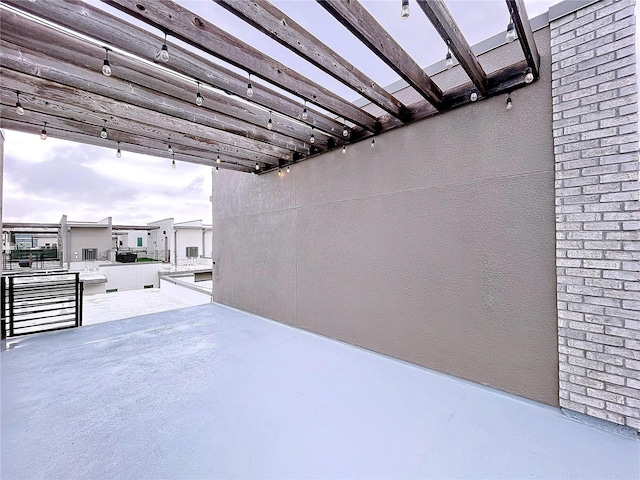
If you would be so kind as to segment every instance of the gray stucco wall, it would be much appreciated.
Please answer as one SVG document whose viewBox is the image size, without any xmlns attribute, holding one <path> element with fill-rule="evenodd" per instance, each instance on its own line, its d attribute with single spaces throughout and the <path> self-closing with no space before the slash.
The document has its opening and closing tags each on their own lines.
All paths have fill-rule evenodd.
<svg viewBox="0 0 640 480">
<path fill-rule="evenodd" d="M 215 300 L 411 362 L 557 406 L 558 400 L 557 336 L 554 257 L 554 165 L 551 119 L 549 32 L 547 28 L 535 34 L 542 59 L 542 80 L 514 93 L 514 109 L 505 110 L 506 95 L 490 99 L 378 136 L 373 151 L 366 141 L 349 147 L 346 156 L 337 151 L 294 166 L 290 174 L 279 177 L 275 173 L 258 176 L 226 171 L 213 175 Z M 487 65 L 504 52 L 495 51 L 486 56 Z"/>
</svg>

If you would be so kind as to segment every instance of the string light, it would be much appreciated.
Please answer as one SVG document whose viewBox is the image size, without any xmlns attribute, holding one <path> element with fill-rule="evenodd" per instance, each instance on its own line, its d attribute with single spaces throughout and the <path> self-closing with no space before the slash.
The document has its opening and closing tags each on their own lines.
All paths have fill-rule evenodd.
<svg viewBox="0 0 640 480">
<path fill-rule="evenodd" d="M 251 73 L 249 73 L 248 76 L 249 78 L 247 86 L 247 95 L 248 97 L 252 97 L 253 95 L 253 90 L 251 82 Z"/>
<path fill-rule="evenodd" d="M 342 134 L 344 137 L 348 137 L 349 135 L 349 131 L 347 126 L 346 125 L 346 119 L 343 119 L 343 129 Z"/>
<path fill-rule="evenodd" d="M 215 170 L 216 175 L 219 171 L 219 166 L 216 166 L 215 169 Z"/>
<path fill-rule="evenodd" d="M 286 172 L 289 173 L 290 173 L 290 166 L 287 166 Z"/>
<path fill-rule="evenodd" d="M 513 42 L 516 38 L 516 33 L 512 19 L 510 17 L 510 21 L 507 27 L 506 34 L 506 42 L 509 43 Z"/>
<path fill-rule="evenodd" d="M 280 167 L 278 171 L 278 176 L 282 177 L 280 176 L 282 176 L 282 171 Z"/>
<path fill-rule="evenodd" d="M 342 152 L 344 154 L 346 154 L 346 145 L 343 145 Z"/>
<path fill-rule="evenodd" d="M 527 67 L 525 71 L 525 83 L 530 84 L 528 83 L 532 83 L 534 79 L 534 76 L 532 72 L 532 68 L 531 67 Z"/>
<path fill-rule="evenodd" d="M 172 154 L 172 162 L 171 167 L 172 169 L 176 169 L 175 157 L 173 153 Z"/>
<path fill-rule="evenodd" d="M 16 114 L 21 116 L 24 115 L 25 111 L 20 102 L 19 93 L 19 91 L 16 91 L 17 96 L 16 109 Z"/>
<path fill-rule="evenodd" d="M 216 163 L 219 164 L 221 163 L 220 155 L 218 154 L 216 158 Z"/>
<path fill-rule="evenodd" d="M 260 170 L 260 166 L 258 162 L 256 162 L 255 166 L 255 170 L 257 171 Z"/>
<path fill-rule="evenodd" d="M 40 135 L 40 137 L 42 140 L 46 140 L 47 139 L 47 135 L 46 128 L 47 122 L 44 122 L 44 125 Z"/>
<path fill-rule="evenodd" d="M 450 40 L 447 40 L 447 53 L 445 59 L 445 66 L 447 70 L 452 68 L 454 64 L 452 56 L 450 49 Z"/>
<path fill-rule="evenodd" d="M 370 146 L 373 150 L 375 147 L 375 138 L 372 138 Z"/>
<path fill-rule="evenodd" d="M 107 139 L 108 135 L 106 128 L 106 120 L 103 120 L 104 124 L 103 123 L 103 127 L 100 133 L 100 137 L 103 139 Z"/>
<path fill-rule="evenodd" d="M 108 58 L 108 55 L 109 49 L 105 47 L 105 58 L 103 63 L 102 70 L 103 75 L 107 76 L 107 77 L 111 76 L 112 72 Z"/>
<path fill-rule="evenodd" d="M 197 83 L 197 92 L 195 102 L 197 106 L 202 106 L 203 102 L 203 98 L 200 92 L 199 85 L 200 87 L 200 83 L 198 81 Z"/>
<path fill-rule="evenodd" d="M 410 0 L 402 0 L 401 14 L 401 18 L 404 19 L 408 18 L 410 14 L 409 1 Z"/>
<path fill-rule="evenodd" d="M 270 110 L 269 113 L 269 117 L 266 127 L 267 125 L 268 130 L 272 130 L 273 126 L 273 124 L 271 115 L 272 115 Z"/>
<path fill-rule="evenodd" d="M 162 45 L 160 50 L 157 52 L 156 56 L 156 60 L 159 60 L 165 63 L 169 62 L 169 56 L 168 49 L 166 41 L 167 37 L 167 33 L 165 31 L 164 36 L 164 41 Z"/>
<path fill-rule="evenodd" d="M 308 113 L 306 105 L 306 99 L 304 102 L 304 107 L 302 113 L 302 120 L 307 120 L 308 116 Z"/>
<path fill-rule="evenodd" d="M 507 100 L 506 101 L 506 108 L 507 110 L 511 110 L 513 108 L 513 104 L 512 99 L 509 93 Z"/>
<path fill-rule="evenodd" d="M 116 155 L 117 158 L 121 158 L 122 155 L 120 147 L 120 143 L 118 140 L 117 144 L 117 148 Z"/>
<path fill-rule="evenodd" d="M 174 151 L 171 145 L 170 141 L 171 141 L 169 136 L 168 141 L 169 139 L 168 146 L 167 150 L 169 154 L 173 155 L 174 153 Z"/>
<path fill-rule="evenodd" d="M 478 95 L 477 90 L 474 86 L 471 91 L 470 98 L 471 102 L 475 102 L 478 98 Z"/>
<path fill-rule="evenodd" d="M 311 144 L 313 144 L 315 143 L 315 139 L 313 127 L 311 127 L 311 131 L 310 140 L 309 140 Z"/>
</svg>

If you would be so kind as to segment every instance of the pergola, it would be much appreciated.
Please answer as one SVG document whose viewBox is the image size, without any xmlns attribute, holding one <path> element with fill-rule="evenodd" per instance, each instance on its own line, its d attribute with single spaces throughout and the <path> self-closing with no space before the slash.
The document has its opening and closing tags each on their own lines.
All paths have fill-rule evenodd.
<svg viewBox="0 0 640 480">
<path fill-rule="evenodd" d="M 266 0 L 216 0 L 218 4 L 347 86 L 385 112 L 377 117 L 233 36 L 171 0 L 101 0 L 120 11 L 157 29 L 166 39 L 79 0 L 34 1 L 3 0 L 0 58 L 0 127 L 35 134 L 45 131 L 51 137 L 238 171 L 261 173 L 282 167 L 480 99 L 515 90 L 539 77 L 539 58 L 523 0 L 505 0 L 525 58 L 486 73 L 442 0 L 415 0 L 467 74 L 469 81 L 444 92 L 357 0 L 318 0 L 319 4 L 413 88 L 423 99 L 407 106 Z M 248 73 L 243 76 L 208 59 L 209 54 Z M 173 37 L 195 48 L 188 50 L 170 42 Z M 165 62 L 159 54 L 163 41 L 170 59 Z M 204 92 L 207 101 L 199 105 L 197 100 Z M 18 102 L 25 113 L 17 113 Z"/>
</svg>

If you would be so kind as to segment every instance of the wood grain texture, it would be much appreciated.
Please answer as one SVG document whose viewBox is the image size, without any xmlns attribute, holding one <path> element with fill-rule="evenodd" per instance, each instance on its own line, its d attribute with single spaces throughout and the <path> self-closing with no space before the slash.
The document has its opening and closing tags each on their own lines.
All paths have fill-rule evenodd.
<svg viewBox="0 0 640 480">
<path fill-rule="evenodd" d="M 424 71 L 402 48 L 367 11 L 357 0 L 317 0 L 319 4 L 392 69 L 428 101 L 438 109 L 442 103 L 442 91 Z"/>
<path fill-rule="evenodd" d="M 536 79 L 539 77 L 540 57 L 537 48 L 524 2 L 523 0 L 506 0 L 518 37 L 520 43 L 528 66 L 532 69 L 533 74 Z"/>
<path fill-rule="evenodd" d="M 217 0 L 217 4 L 234 14 L 258 30 L 262 32 L 330 75 L 397 118 L 402 119 L 408 118 L 408 112 L 406 107 L 369 77 L 352 65 L 349 61 L 321 42 L 284 13 L 265 0 L 254 0 L 250 2 L 243 0 Z"/>
<path fill-rule="evenodd" d="M 487 95 L 487 79 L 486 74 L 472 51 L 470 46 L 463 35 L 443 0 L 415 0 L 441 37 L 449 46 L 452 52 L 479 92 L 483 95 Z"/>
<path fill-rule="evenodd" d="M 322 105 L 328 111 L 370 130 L 375 129 L 375 118 L 369 114 L 320 85 L 229 34 L 207 20 L 200 18 L 192 12 L 170 0 L 100 0 L 116 8 L 133 17 L 143 21 L 203 51 L 251 73 L 256 76 L 268 81 L 289 92 L 314 103 Z"/>
</svg>

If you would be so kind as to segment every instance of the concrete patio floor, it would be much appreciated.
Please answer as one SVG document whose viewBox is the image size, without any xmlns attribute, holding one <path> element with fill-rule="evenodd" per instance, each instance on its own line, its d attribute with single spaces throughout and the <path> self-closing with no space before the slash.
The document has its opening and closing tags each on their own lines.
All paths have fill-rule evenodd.
<svg viewBox="0 0 640 480">
<path fill-rule="evenodd" d="M 1 479 L 54 478 L 154 479 L 245 478 L 548 478 L 638 479 L 640 475 L 640 441 L 567 419 L 559 411 L 257 317 L 215 304 L 210 304 L 3 342 L 1 356 Z"/>
</svg>

